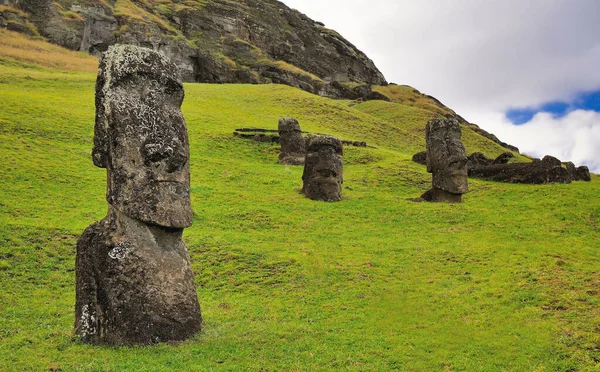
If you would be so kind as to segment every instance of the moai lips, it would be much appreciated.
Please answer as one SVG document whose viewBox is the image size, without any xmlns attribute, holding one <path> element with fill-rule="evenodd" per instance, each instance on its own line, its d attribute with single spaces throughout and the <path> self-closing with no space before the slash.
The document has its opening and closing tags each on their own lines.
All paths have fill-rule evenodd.
<svg viewBox="0 0 600 372">
<path fill-rule="evenodd" d="M 451 119 L 433 119 L 428 122 L 426 129 L 427 165 L 428 172 L 432 173 L 432 189 L 422 196 L 427 200 L 434 201 L 461 202 L 463 194 L 468 191 L 467 165 L 467 159 L 464 146 L 461 141 L 461 130 L 458 121 Z"/>
<path fill-rule="evenodd" d="M 311 199 L 325 201 L 340 201 L 342 197 L 343 171 L 343 150 L 341 141 L 337 138 L 330 136 L 320 135 L 308 139 L 304 171 L 302 176 L 303 182 L 302 192 Z"/>
<path fill-rule="evenodd" d="M 96 87 L 96 119 L 93 156 L 94 164 L 107 169 L 107 197 L 109 212 L 105 218 L 87 228 L 77 243 L 76 274 L 77 283 L 75 331 L 84 342 L 106 344 L 149 344 L 159 342 L 183 340 L 199 331 L 202 320 L 187 248 L 181 239 L 184 228 L 192 224 L 192 212 L 189 193 L 189 149 L 186 125 L 180 109 L 185 94 L 175 65 L 162 55 L 151 50 L 130 46 L 113 46 L 104 56 L 101 62 Z"/>
</svg>

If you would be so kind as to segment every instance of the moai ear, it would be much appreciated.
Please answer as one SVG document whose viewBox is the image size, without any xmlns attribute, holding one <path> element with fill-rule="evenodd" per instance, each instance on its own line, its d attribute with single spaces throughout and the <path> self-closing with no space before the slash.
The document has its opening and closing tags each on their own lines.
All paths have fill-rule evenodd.
<svg viewBox="0 0 600 372">
<path fill-rule="evenodd" d="M 103 58 L 100 64 L 98 77 L 96 82 L 95 93 L 95 102 L 96 110 L 94 132 L 94 146 L 92 152 L 92 159 L 95 166 L 102 168 L 107 168 L 108 146 L 108 126 L 105 111 L 105 95 L 104 90 L 106 82 L 105 77 L 106 62 Z"/>
</svg>

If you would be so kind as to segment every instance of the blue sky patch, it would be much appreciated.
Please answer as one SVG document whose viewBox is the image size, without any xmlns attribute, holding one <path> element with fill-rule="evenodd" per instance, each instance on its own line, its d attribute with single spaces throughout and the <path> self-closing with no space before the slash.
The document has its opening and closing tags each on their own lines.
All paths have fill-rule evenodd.
<svg viewBox="0 0 600 372">
<path fill-rule="evenodd" d="M 536 108 L 526 108 L 512 109 L 506 112 L 506 118 L 516 125 L 520 125 L 528 122 L 532 119 L 534 115 L 540 112 L 544 112 L 551 113 L 556 118 L 562 118 L 570 112 L 578 109 L 589 110 L 600 112 L 600 91 L 578 94 L 572 102 L 560 102 L 562 101 L 549 102 Z"/>
</svg>

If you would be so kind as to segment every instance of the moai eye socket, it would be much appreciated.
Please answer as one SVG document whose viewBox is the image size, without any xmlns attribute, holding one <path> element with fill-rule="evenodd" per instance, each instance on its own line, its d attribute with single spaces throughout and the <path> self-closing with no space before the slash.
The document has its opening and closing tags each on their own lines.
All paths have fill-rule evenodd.
<svg viewBox="0 0 600 372">
<path fill-rule="evenodd" d="M 158 143 L 154 143 L 146 143 L 142 146 L 141 151 L 142 155 L 144 159 L 144 163 L 149 166 L 153 163 L 158 162 L 167 157 L 169 152 L 173 152 L 171 148 Z"/>
<path fill-rule="evenodd" d="M 322 177 L 327 178 L 332 177 L 336 177 L 337 175 L 338 174 L 334 171 L 330 169 L 321 169 L 317 171 Z"/>
<path fill-rule="evenodd" d="M 157 141 L 149 141 L 142 146 L 141 151 L 146 166 L 153 166 L 158 167 L 161 162 L 165 164 L 167 172 L 172 173 L 181 170 L 187 161 L 187 155 L 182 145 L 178 139 L 172 139 L 168 144 L 164 143 L 160 143 Z"/>
</svg>

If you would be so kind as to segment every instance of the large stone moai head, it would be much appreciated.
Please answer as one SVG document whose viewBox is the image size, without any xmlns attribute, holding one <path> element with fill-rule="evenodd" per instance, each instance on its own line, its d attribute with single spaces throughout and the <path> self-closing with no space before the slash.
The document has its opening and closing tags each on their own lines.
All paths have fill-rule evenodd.
<svg viewBox="0 0 600 372">
<path fill-rule="evenodd" d="M 461 130 L 458 121 L 451 119 L 433 119 L 428 122 L 426 129 L 427 167 L 428 172 L 432 173 L 432 201 L 460 202 L 462 194 L 468 192 L 467 163 L 467 159 L 464 146 L 461 141 Z"/>
<path fill-rule="evenodd" d="M 341 141 L 335 137 L 323 135 L 319 135 L 314 137 L 310 137 L 307 142 L 307 150 L 303 175 L 303 185 L 302 192 L 308 197 L 313 200 L 332 201 L 340 201 L 342 197 L 343 169 L 343 150 Z"/>
<path fill-rule="evenodd" d="M 89 226 L 77 242 L 76 281 L 75 332 L 84 342 L 102 344 L 149 344 L 159 342 L 184 340 L 200 330 L 202 319 L 187 247 L 182 240 L 183 229 L 192 224 L 192 211 L 190 201 L 189 149 L 186 125 L 180 109 L 184 94 L 176 66 L 163 55 L 148 49 L 123 45 L 110 47 L 101 62 L 96 87 L 96 118 L 93 157 L 94 164 L 107 169 L 107 188 L 108 214 L 104 219 Z"/>
<path fill-rule="evenodd" d="M 293 118 L 281 118 L 278 123 L 278 131 L 280 139 L 281 148 L 281 152 L 279 156 L 279 163 L 289 165 L 303 165 L 305 161 L 306 143 L 305 139 L 302 136 L 300 126 L 297 120 Z"/>
<path fill-rule="evenodd" d="M 189 149 L 186 125 L 180 108 L 184 97 L 183 87 L 174 64 L 164 56 L 148 49 L 131 46 L 117 46 L 109 49 L 102 60 L 96 85 L 96 118 L 93 157 L 94 164 L 108 170 L 107 200 L 109 204 L 130 217 L 148 223 L 171 228 L 183 228 L 192 224 L 192 212 L 189 193 Z"/>
</svg>

